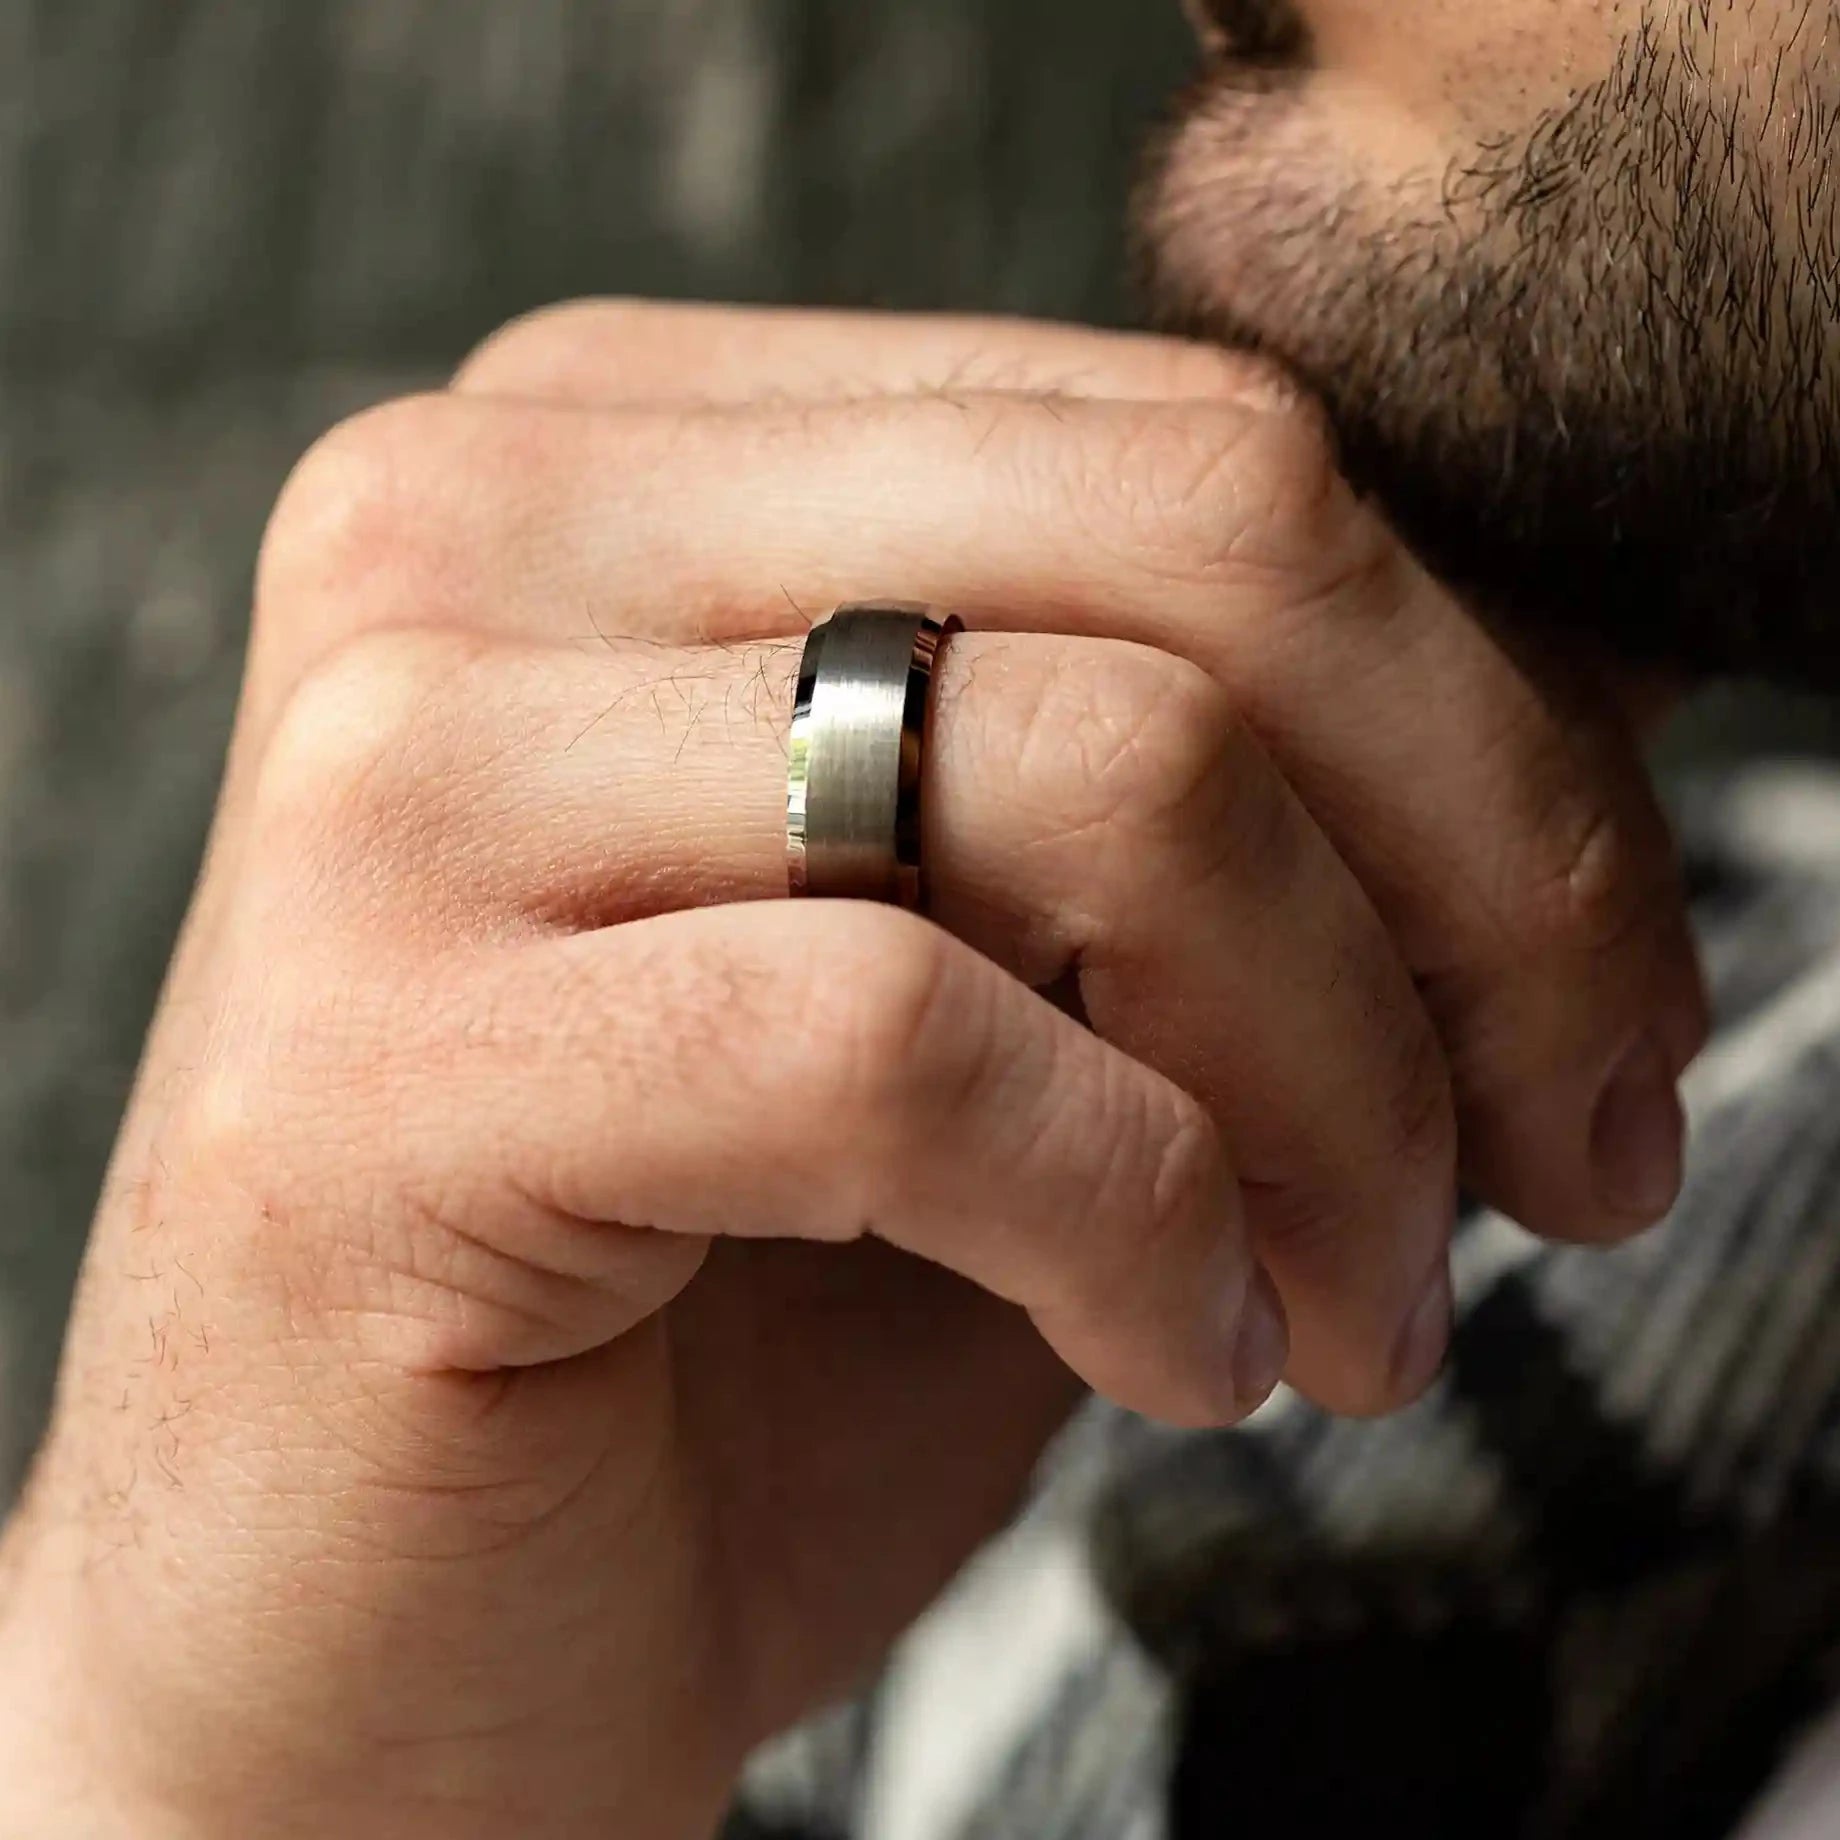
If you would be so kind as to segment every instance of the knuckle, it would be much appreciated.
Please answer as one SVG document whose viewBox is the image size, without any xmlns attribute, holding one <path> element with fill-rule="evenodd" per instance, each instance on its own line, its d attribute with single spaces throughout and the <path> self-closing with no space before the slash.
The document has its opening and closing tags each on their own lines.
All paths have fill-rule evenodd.
<svg viewBox="0 0 1840 1840">
<path fill-rule="evenodd" d="M 329 1096 L 330 1079 L 325 1068 L 276 1070 L 262 1051 L 248 1050 L 220 1057 L 197 1077 L 171 1119 L 171 1128 L 161 1147 L 166 1166 L 190 1192 L 198 1183 L 239 1198 L 263 1222 L 314 1213 L 342 1185 L 342 1170 L 322 1164 L 315 1166 L 301 1150 L 320 1136 L 349 1130 L 350 1120 Z"/>
<path fill-rule="evenodd" d="M 952 1113 L 978 1081 L 988 1037 L 960 949 L 943 931 L 913 916 L 868 908 L 860 915 L 839 916 L 843 922 L 829 937 L 802 1008 L 809 1085 L 823 1114 L 846 1120 L 846 1128 L 887 1147 L 905 1142 L 924 1119 Z"/>
<path fill-rule="evenodd" d="M 371 1169 L 370 1154 L 355 1141 L 336 1159 L 302 1157 L 310 1145 L 344 1141 L 354 1115 L 380 1125 L 392 1095 L 389 1051 L 392 1010 L 367 978 L 362 962 L 325 933 L 304 941 L 290 928 L 272 924 L 250 929 L 226 969 L 224 1017 L 167 1114 L 168 1148 L 175 1162 L 183 1155 L 193 1176 L 225 1182 L 275 1210 L 309 1209 L 333 1196 L 354 1173 Z M 382 1131 L 361 1141 L 380 1148 L 392 1140 Z"/>
<path fill-rule="evenodd" d="M 1082 650 L 1067 656 L 1065 674 L 1078 676 L 1068 687 L 1080 733 L 1079 750 L 1086 781 L 1111 817 L 1138 826 L 1163 823 L 1182 814 L 1195 784 L 1211 777 L 1222 754 L 1234 748 L 1237 725 L 1224 693 L 1203 670 L 1181 659 L 1135 646 L 1108 648 L 1109 655 L 1095 659 Z M 1051 706 L 1040 714 L 1053 721 L 1057 713 Z"/>
<path fill-rule="evenodd" d="M 1511 898 L 1511 929 L 1521 947 L 1538 955 L 1595 956 L 1615 951 L 1652 922 L 1656 909 L 1656 879 L 1646 868 L 1647 853 L 1622 816 L 1610 804 L 1595 796 L 1574 801 L 1543 827 L 1541 840 L 1530 848 Z"/>
<path fill-rule="evenodd" d="M 576 370 L 582 359 L 606 349 L 644 308 L 638 303 L 612 299 L 583 298 L 544 306 L 515 317 L 476 346 L 454 373 L 454 390 L 483 394 L 495 391 L 516 392 L 539 388 Z"/>
<path fill-rule="evenodd" d="M 1087 717 L 1091 732 L 1082 749 L 1100 816 L 1122 851 L 1133 858 L 1154 857 L 1162 871 L 1188 882 L 1209 878 L 1229 856 L 1240 872 L 1281 881 L 1298 832 L 1281 782 L 1225 692 L 1207 673 L 1185 661 L 1150 652 L 1135 652 L 1106 673 Z"/>
<path fill-rule="evenodd" d="M 337 645 L 293 686 L 268 734 L 254 784 L 255 833 L 285 855 L 304 848 L 320 857 L 329 846 L 339 855 L 364 854 L 414 813 L 422 812 L 443 783 L 449 736 L 439 691 L 440 682 L 458 666 L 463 646 L 451 636 L 423 629 L 403 628 L 365 634 Z"/>
<path fill-rule="evenodd" d="M 216 1182 L 238 1186 L 259 1170 L 271 1169 L 276 1161 L 273 1126 L 264 1085 L 245 1057 L 220 1051 L 193 1075 L 166 1118 L 155 1168 L 163 1180 L 189 1176 L 193 1170 L 208 1170 Z"/>
<path fill-rule="evenodd" d="M 258 562 L 255 599 L 258 636 L 278 619 L 290 629 L 306 606 L 344 614 L 384 585 L 400 582 L 406 560 L 415 555 L 422 526 L 414 495 L 427 466 L 451 448 L 451 430 L 440 397 L 407 397 L 360 412 L 323 435 L 298 462 L 283 487 L 265 533 Z"/>
</svg>

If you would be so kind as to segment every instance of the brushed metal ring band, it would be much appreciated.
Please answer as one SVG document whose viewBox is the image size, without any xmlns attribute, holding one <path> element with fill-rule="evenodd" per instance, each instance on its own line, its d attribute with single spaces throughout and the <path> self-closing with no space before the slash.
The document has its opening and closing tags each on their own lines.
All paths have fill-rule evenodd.
<svg viewBox="0 0 1840 1840">
<path fill-rule="evenodd" d="M 915 602 L 875 602 L 842 606 L 810 632 L 803 653 L 791 730 L 787 813 L 789 886 L 793 897 L 864 900 L 916 909 L 922 904 L 920 803 L 930 687 L 944 640 L 963 626 L 956 618 Z"/>
</svg>

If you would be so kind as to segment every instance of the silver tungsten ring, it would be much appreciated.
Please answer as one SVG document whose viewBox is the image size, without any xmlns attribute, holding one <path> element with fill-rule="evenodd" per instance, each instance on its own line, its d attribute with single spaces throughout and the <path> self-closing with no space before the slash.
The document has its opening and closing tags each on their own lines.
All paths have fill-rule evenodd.
<svg viewBox="0 0 1840 1840">
<path fill-rule="evenodd" d="M 922 905 L 921 790 L 931 684 L 942 644 L 963 626 L 956 618 L 918 603 L 878 602 L 842 606 L 808 635 L 798 680 L 791 734 L 788 794 L 789 889 L 794 897 L 865 900 L 915 909 Z"/>
</svg>

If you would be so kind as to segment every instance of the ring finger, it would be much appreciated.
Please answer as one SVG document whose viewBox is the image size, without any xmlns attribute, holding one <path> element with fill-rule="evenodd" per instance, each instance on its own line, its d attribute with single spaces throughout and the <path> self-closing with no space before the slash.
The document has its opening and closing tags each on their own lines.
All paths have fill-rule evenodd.
<svg viewBox="0 0 1840 1840">
<path fill-rule="evenodd" d="M 262 605 L 295 613 L 261 619 L 249 683 L 251 731 L 308 665 L 357 631 L 430 620 L 598 648 L 611 636 L 733 643 L 795 629 L 827 604 L 892 592 L 953 607 L 973 625 L 1129 638 L 1193 661 L 1222 686 L 1369 893 L 1434 1010 L 1455 1075 L 1469 1185 L 1540 1232 L 1608 1238 L 1649 1223 L 1678 1184 L 1682 1122 L 1673 1082 L 1704 1026 L 1668 836 L 1634 750 L 1612 721 L 1567 711 L 1404 555 L 1336 477 L 1305 417 L 1220 400 L 1172 403 L 935 396 L 916 400 L 606 415 L 446 397 L 398 406 L 343 430 L 295 476 L 264 553 Z"/>
<path fill-rule="evenodd" d="M 1073 976 L 1095 1030 L 1202 1101 L 1238 1166 L 1251 1233 L 1291 1315 L 1295 1379 L 1338 1410 L 1379 1410 L 1423 1388 L 1441 1355 L 1448 1314 L 1444 1256 L 1453 1205 L 1453 1134 L 1441 1050 L 1404 968 L 1360 888 L 1202 671 L 1169 656 L 1117 641 L 967 634 L 949 645 L 939 672 L 925 837 L 937 920 L 1025 982 L 1041 988 Z M 297 695 L 269 756 L 279 784 L 312 786 L 310 806 L 262 822 L 315 833 L 314 855 L 392 850 L 385 875 L 352 861 L 339 883 L 392 890 L 379 920 L 397 940 L 411 927 L 475 930 L 483 923 L 569 932 L 623 925 L 678 909 L 784 895 L 786 736 L 798 647 L 771 644 L 730 649 L 620 646 L 592 654 L 412 631 L 381 635 L 350 651 Z M 299 746 L 316 757 L 310 774 L 292 764 Z"/>
</svg>

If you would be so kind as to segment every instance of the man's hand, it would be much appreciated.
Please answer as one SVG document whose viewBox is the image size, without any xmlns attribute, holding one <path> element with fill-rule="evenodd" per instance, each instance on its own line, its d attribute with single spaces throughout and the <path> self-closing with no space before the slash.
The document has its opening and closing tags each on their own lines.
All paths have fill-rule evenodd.
<svg viewBox="0 0 1840 1840">
<path fill-rule="evenodd" d="M 1053 328 L 607 305 L 574 307 L 512 327 L 469 363 L 452 392 L 375 411 L 327 437 L 290 483 L 266 543 L 244 702 L 210 855 L 97 1221 L 51 1441 L 7 1547 L 0 1643 L 0 1829 L 80 1836 L 704 1834 L 748 1745 L 849 1681 L 1006 1513 L 1081 1381 L 1173 1421 L 1230 1423 L 1289 1374 L 1334 1409 L 1384 1411 L 1430 1383 L 1448 1332 L 1447 1243 L 1458 1173 L 1542 1232 L 1609 1239 L 1663 1213 L 1680 1179 L 1677 1077 L 1704 1037 L 1703 1002 L 1664 828 L 1610 699 L 1540 680 L 1438 589 L 1343 486 L 1312 411 L 1258 367 L 1197 348 Z M 970 622 L 942 662 L 927 809 L 934 916 L 773 899 L 784 890 L 784 744 L 799 635 L 836 601 L 887 596 L 944 603 Z M 1088 1029 L 1038 992 L 1077 987 Z"/>
</svg>

